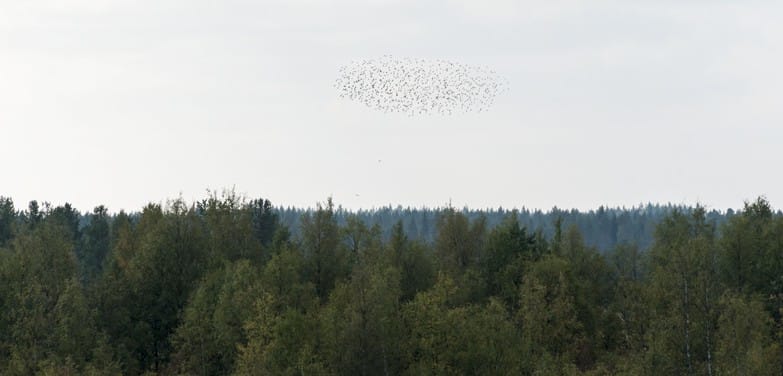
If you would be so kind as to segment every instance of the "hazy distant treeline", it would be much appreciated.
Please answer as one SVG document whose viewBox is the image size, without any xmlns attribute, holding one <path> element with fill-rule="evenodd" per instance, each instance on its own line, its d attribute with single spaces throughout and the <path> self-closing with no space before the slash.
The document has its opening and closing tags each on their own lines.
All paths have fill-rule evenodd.
<svg viewBox="0 0 783 376">
<path fill-rule="evenodd" d="M 379 225 L 385 240 L 391 236 L 393 225 L 401 221 L 406 234 L 413 239 L 431 242 L 435 240 L 437 232 L 437 221 L 440 215 L 448 210 L 457 210 L 471 220 L 485 217 L 488 228 L 494 228 L 515 212 L 519 223 L 530 231 L 541 231 L 546 238 L 554 236 L 559 219 L 561 228 L 568 228 L 575 224 L 582 234 L 586 245 L 595 247 L 601 251 L 607 251 L 620 244 L 636 245 L 641 249 L 648 249 L 653 242 L 655 226 L 665 217 L 675 210 L 690 214 L 694 207 L 654 204 L 647 205 L 630 208 L 610 208 L 600 207 L 596 210 L 584 211 L 559 209 L 555 207 L 547 211 L 526 209 L 510 210 L 501 208 L 480 210 L 467 208 L 459 209 L 437 208 L 384 207 L 372 210 L 347 211 L 339 207 L 335 208 L 335 216 L 339 224 L 344 224 L 347 218 L 355 216 L 368 226 Z M 293 234 L 299 234 L 299 221 L 302 215 L 309 213 L 313 210 L 288 207 L 277 207 L 276 211 L 280 217 L 280 222 L 289 228 Z M 718 227 L 734 214 L 733 210 L 723 211 L 713 210 L 706 212 L 706 219 Z"/>
</svg>

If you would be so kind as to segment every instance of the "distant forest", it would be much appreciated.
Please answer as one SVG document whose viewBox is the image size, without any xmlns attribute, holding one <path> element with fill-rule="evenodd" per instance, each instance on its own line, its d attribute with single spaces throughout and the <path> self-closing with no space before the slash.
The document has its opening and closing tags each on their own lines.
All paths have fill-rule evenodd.
<svg viewBox="0 0 783 376">
<path fill-rule="evenodd" d="M 783 370 L 783 215 L 761 196 L 737 211 L 720 212 L 691 207 L 652 205 L 628 209 L 600 209 L 588 212 L 560 211 L 383 208 L 352 213 L 335 206 L 330 199 L 311 210 L 277 207 L 266 199 L 248 199 L 228 190 L 189 204 L 181 199 L 149 205 L 134 213 L 111 213 L 102 205 L 85 214 L 67 204 L 56 206 L 34 201 L 20 208 L 9 198 L 0 197 L 0 375 L 681 375 L 780 375 Z"/>
<path fill-rule="evenodd" d="M 525 209 L 505 209 L 501 208 L 480 210 L 465 208 L 437 208 L 383 207 L 378 209 L 353 211 L 345 210 L 338 206 L 335 210 L 334 215 L 339 225 L 344 225 L 350 217 L 357 217 L 367 226 L 379 225 L 384 239 L 390 238 L 394 225 L 401 221 L 404 231 L 409 238 L 429 243 L 436 239 L 438 218 L 446 211 L 458 211 L 472 221 L 483 217 L 489 229 L 501 224 L 509 216 L 515 214 L 520 224 L 530 232 L 541 231 L 543 236 L 547 238 L 554 236 L 558 224 L 564 229 L 575 225 L 582 235 L 587 246 L 594 247 L 602 252 L 610 250 L 619 244 L 636 245 L 642 250 L 647 249 L 653 244 L 655 227 L 664 218 L 675 210 L 685 213 L 691 213 L 695 208 L 681 205 L 648 204 L 630 208 L 606 208 L 602 206 L 597 209 L 584 212 L 575 209 L 565 210 L 555 207 L 547 211 Z M 312 209 L 302 209 L 290 207 L 277 207 L 276 211 L 280 218 L 280 223 L 289 228 L 294 235 L 298 235 L 300 219 L 303 215 L 312 213 Z M 710 210 L 705 215 L 707 221 L 719 228 L 729 218 L 736 214 L 732 208 L 726 211 Z M 775 215 L 782 215 L 779 210 Z"/>
</svg>

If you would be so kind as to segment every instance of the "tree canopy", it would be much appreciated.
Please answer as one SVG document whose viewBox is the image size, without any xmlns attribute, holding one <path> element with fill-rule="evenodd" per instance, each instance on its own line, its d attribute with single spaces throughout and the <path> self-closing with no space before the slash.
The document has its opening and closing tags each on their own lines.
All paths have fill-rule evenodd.
<svg viewBox="0 0 783 376">
<path fill-rule="evenodd" d="M 190 204 L 180 199 L 149 205 L 137 212 L 112 214 L 102 205 L 84 214 L 67 204 L 59 206 L 34 201 L 18 210 L 10 198 L 0 197 L 0 374 L 17 375 L 262 375 L 384 375 L 607 374 L 780 375 L 783 370 L 783 218 L 764 197 L 748 203 L 737 213 L 710 212 L 699 206 L 692 208 L 650 206 L 626 211 L 602 208 L 589 213 L 553 212 L 388 209 L 349 213 L 328 200 L 311 210 L 275 208 L 267 199 L 248 199 L 229 191 Z"/>
</svg>

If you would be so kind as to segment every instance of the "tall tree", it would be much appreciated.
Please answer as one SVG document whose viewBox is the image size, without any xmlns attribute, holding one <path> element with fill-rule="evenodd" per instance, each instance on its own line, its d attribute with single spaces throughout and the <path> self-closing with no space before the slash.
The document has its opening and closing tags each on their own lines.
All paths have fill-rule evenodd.
<svg viewBox="0 0 783 376">
<path fill-rule="evenodd" d="M 28 227 L 32 228 L 42 221 L 44 214 L 41 210 L 40 206 L 36 200 L 33 200 L 29 202 L 27 211 L 23 213 L 23 218 L 25 223 Z"/>
<path fill-rule="evenodd" d="M 361 252 L 372 246 L 378 247 L 380 240 L 380 227 L 376 225 L 369 229 L 357 215 L 349 215 L 346 219 L 345 225 L 341 230 L 345 244 L 350 253 L 352 259 L 356 260 Z"/>
<path fill-rule="evenodd" d="M 438 220 L 438 232 L 435 247 L 436 254 L 441 263 L 442 269 L 458 274 L 464 272 L 468 267 L 477 265 L 482 257 L 486 228 L 486 218 L 480 217 L 472 222 L 463 214 L 456 211 L 451 207 L 442 212 Z"/>
<path fill-rule="evenodd" d="M 525 268 L 540 257 L 535 251 L 535 236 L 527 234 L 527 230 L 519 224 L 517 211 L 512 211 L 500 225 L 492 229 L 488 237 L 486 253 L 483 262 L 483 273 L 487 279 L 488 291 L 489 295 L 501 296 L 506 303 L 514 307 L 518 304 L 518 291 L 521 284 Z"/>
<path fill-rule="evenodd" d="M 108 212 L 106 208 L 102 205 L 95 208 L 90 216 L 88 225 L 84 228 L 81 243 L 80 251 L 78 255 L 81 266 L 83 280 L 89 282 L 93 281 L 102 272 L 106 256 L 109 252 L 110 244 L 110 229 Z"/>
<path fill-rule="evenodd" d="M 268 199 L 259 199 L 261 198 L 252 200 L 248 204 L 248 208 L 251 213 L 252 223 L 254 234 L 258 240 L 264 246 L 268 246 L 274 238 L 274 235 L 277 229 L 279 221 L 278 216 L 271 203 Z"/>
<path fill-rule="evenodd" d="M 265 375 L 269 374 L 282 375 L 329 375 L 334 373 L 327 369 L 324 359 L 320 354 L 321 346 L 321 332 L 320 323 L 315 311 L 305 312 L 290 308 L 280 312 L 276 309 L 279 305 L 271 294 L 265 294 L 262 298 L 256 301 L 255 312 L 244 326 L 248 336 L 248 341 L 246 345 L 240 346 L 239 351 L 240 356 L 237 365 L 237 375 Z"/>
<path fill-rule="evenodd" d="M 330 197 L 324 207 L 319 203 L 317 209 L 314 213 L 304 215 L 301 219 L 302 247 L 308 266 L 308 274 L 316 289 L 316 293 L 321 299 L 325 300 L 338 278 L 345 276 L 348 272 L 345 254 L 339 246 L 340 242 L 340 234 L 334 213 L 334 205 Z"/>
<path fill-rule="evenodd" d="M 775 217 L 768 201 L 761 196 L 753 203 L 746 202 L 744 209 L 741 213 L 730 218 L 722 229 L 721 249 L 719 256 L 719 262 L 724 282 L 734 290 L 752 294 L 760 294 L 773 298 L 768 300 L 767 309 L 779 319 L 778 312 L 783 306 L 783 253 L 779 252 L 783 244 L 783 217 Z"/>
<path fill-rule="evenodd" d="M 435 267 L 429 253 L 429 248 L 420 242 L 416 241 L 410 241 L 403 229 L 402 221 L 398 221 L 392 228 L 392 233 L 390 238 L 386 245 L 388 258 L 390 258 L 390 264 L 399 270 L 401 274 L 400 282 L 401 298 L 404 301 L 408 301 L 414 298 L 417 293 L 424 291 L 431 287 L 435 280 Z"/>
<path fill-rule="evenodd" d="M 13 235 L 16 218 L 16 213 L 14 208 L 13 199 L 1 196 L 0 197 L 0 248 L 4 247 L 11 239 Z"/>
<path fill-rule="evenodd" d="M 223 268 L 207 275 L 195 290 L 183 312 L 183 321 L 177 329 L 173 340 L 176 351 L 173 357 L 173 366 L 179 373 L 195 375 L 227 375 L 234 371 L 238 348 L 246 344 L 246 336 L 242 325 L 253 315 L 253 305 L 261 296 L 259 273 L 246 259 L 227 265 Z"/>
<path fill-rule="evenodd" d="M 209 252 L 208 262 L 212 268 L 219 267 L 223 261 L 235 261 L 241 259 L 248 259 L 260 264 L 266 257 L 262 253 L 261 241 L 256 234 L 256 209 L 241 196 L 232 190 L 223 192 L 221 196 L 211 192 L 210 197 L 197 203 L 197 210 L 204 217 L 209 246 Z"/>
<path fill-rule="evenodd" d="M 726 293 L 720 300 L 722 311 L 718 320 L 717 347 L 717 363 L 722 374 L 737 375 L 780 375 L 781 369 L 779 345 L 774 343 L 770 335 L 773 323 L 771 318 L 765 311 L 762 303 L 755 299 L 750 300 L 741 295 L 734 293 Z"/>
<path fill-rule="evenodd" d="M 712 375 L 714 371 L 715 331 L 718 310 L 717 303 L 722 291 L 717 273 L 716 250 L 714 239 L 714 227 L 706 221 L 704 209 L 699 206 L 690 216 L 677 211 L 665 218 L 656 231 L 656 241 L 651 254 L 651 289 L 655 319 L 651 326 L 648 352 L 651 368 L 661 371 L 685 374 L 704 373 Z"/>
<path fill-rule="evenodd" d="M 517 324 L 522 332 L 524 355 L 528 362 L 526 366 L 529 371 L 539 368 L 549 368 L 553 362 L 571 366 L 576 362 L 580 347 L 584 339 L 583 327 L 579 320 L 574 297 L 574 283 L 570 266 L 566 260 L 553 256 L 548 256 L 530 266 L 528 273 L 519 289 L 520 299 L 519 309 L 516 313 Z"/>
<path fill-rule="evenodd" d="M 402 326 L 399 318 L 400 284 L 400 275 L 398 270 L 384 263 L 381 258 L 363 254 L 355 268 L 350 281 L 338 283 L 321 315 L 324 329 L 324 347 L 330 367 L 341 374 L 352 375 L 362 375 L 379 374 L 388 375 L 399 374 L 401 370 L 400 357 Z"/>
<path fill-rule="evenodd" d="M 481 374 L 521 374 L 523 358 L 519 341 L 520 337 L 512 322 L 508 318 L 506 310 L 498 300 L 492 300 L 486 305 L 476 305 L 454 306 L 455 301 L 460 299 L 456 284 L 447 275 L 441 274 L 435 286 L 427 292 L 418 294 L 414 300 L 405 304 L 403 311 L 403 315 L 409 343 L 405 347 L 408 368 L 405 373 L 413 375 L 423 374 L 446 375 L 462 374 L 466 375 Z"/>
<path fill-rule="evenodd" d="M 616 317 L 616 322 L 605 322 L 605 327 L 610 330 L 607 335 L 614 344 L 611 350 L 617 354 L 630 358 L 630 363 L 642 363 L 639 359 L 645 349 L 645 337 L 647 333 L 650 319 L 650 311 L 645 279 L 647 267 L 645 254 L 641 254 L 636 245 L 620 244 L 606 257 L 614 276 L 613 296 L 608 311 Z M 637 367 L 637 373 L 641 372 Z"/>
<path fill-rule="evenodd" d="M 78 241 L 81 235 L 80 226 L 80 213 L 68 203 L 63 204 L 65 205 L 55 207 L 54 209 L 49 209 L 47 206 L 46 216 L 46 220 L 63 227 L 69 235 L 72 242 L 78 247 Z"/>
<path fill-rule="evenodd" d="M 158 205 L 147 205 L 138 223 L 130 235 L 131 239 L 118 238 L 115 243 L 114 263 L 118 268 L 113 267 L 103 285 L 114 291 L 102 305 L 101 320 L 115 345 L 126 353 L 122 358 L 127 373 L 136 373 L 147 370 L 160 371 L 164 369 L 172 352 L 171 335 L 179 324 L 180 312 L 185 305 L 196 281 L 205 271 L 208 244 L 202 222 L 194 207 L 189 207 L 181 199 L 171 202 L 165 211 Z M 105 303 L 109 301 L 114 301 L 126 310 L 119 318 L 112 313 L 117 308 Z M 118 321 L 104 322 L 111 317 Z"/>
<path fill-rule="evenodd" d="M 5 257 L 0 278 L 6 286 L 5 293 L 0 299 L 5 301 L 6 308 L 0 314 L 7 328 L 10 342 L 8 344 L 9 362 L 6 374 L 30 374 L 35 373 L 43 361 L 51 357 L 61 355 L 73 355 L 72 360 L 82 363 L 85 359 L 79 355 L 91 348 L 88 343 L 79 343 L 79 354 L 62 354 L 75 349 L 62 343 L 67 337 L 60 337 L 54 328 L 61 327 L 63 315 L 59 315 L 58 303 L 70 296 L 80 294 L 79 286 L 73 286 L 67 282 L 76 278 L 77 267 L 70 233 L 63 227 L 53 222 L 43 222 L 32 230 L 17 236 L 11 244 L 10 253 Z M 89 317 L 83 317 L 83 325 L 89 325 Z"/>
</svg>

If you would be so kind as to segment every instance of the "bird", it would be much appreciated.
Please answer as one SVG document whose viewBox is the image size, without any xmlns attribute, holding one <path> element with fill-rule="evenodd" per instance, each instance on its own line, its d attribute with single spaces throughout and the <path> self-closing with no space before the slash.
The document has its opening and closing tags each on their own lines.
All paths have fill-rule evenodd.
<svg viewBox="0 0 783 376">
<path fill-rule="evenodd" d="M 433 60 L 406 58 L 396 58 L 391 55 L 384 55 L 378 59 L 367 59 L 353 62 L 340 68 L 338 77 L 333 85 L 338 89 L 340 97 L 356 101 L 376 110 L 386 112 L 399 112 L 406 113 L 410 116 L 435 114 L 448 115 L 460 112 L 486 111 L 495 101 L 496 96 L 505 91 L 509 82 L 493 70 L 479 66 L 471 66 L 441 59 Z"/>
</svg>

